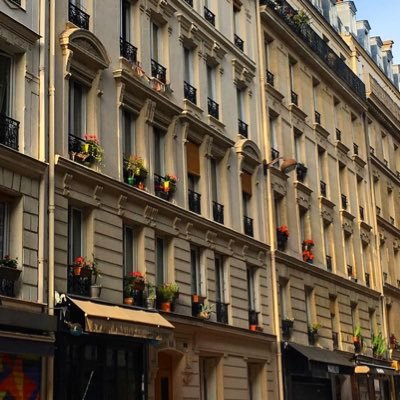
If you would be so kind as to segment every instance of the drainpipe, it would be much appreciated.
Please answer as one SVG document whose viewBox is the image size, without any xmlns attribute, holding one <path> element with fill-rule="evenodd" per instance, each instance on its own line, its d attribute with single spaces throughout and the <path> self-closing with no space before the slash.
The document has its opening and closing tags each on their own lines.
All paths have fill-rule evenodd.
<svg viewBox="0 0 400 400">
<path fill-rule="evenodd" d="M 54 214 L 55 208 L 55 148 L 54 143 L 55 121 L 55 58 L 56 42 L 55 19 L 55 0 L 49 0 L 49 81 L 49 92 L 48 97 L 49 101 L 48 114 L 48 139 L 49 153 L 48 184 L 48 298 L 49 314 L 54 316 L 54 232 L 55 218 Z M 54 379 L 54 357 L 48 357 L 47 368 L 47 381 L 46 388 L 48 400 L 53 399 Z"/>
<path fill-rule="evenodd" d="M 268 213 L 269 223 L 266 224 L 269 228 L 269 235 L 271 250 L 271 295 L 273 315 L 272 314 L 273 321 L 274 333 L 276 337 L 276 377 L 278 385 L 278 399 L 284 400 L 283 381 L 282 356 L 281 349 L 281 337 L 278 304 L 278 293 L 275 256 L 276 240 L 275 228 L 273 222 L 273 213 L 272 190 L 270 174 L 267 168 L 266 186 L 266 201 L 268 208 Z M 258 57 L 261 107 L 261 111 L 258 110 L 262 127 L 263 136 L 262 134 L 264 150 L 267 160 L 269 159 L 271 144 L 268 134 L 269 130 L 268 122 L 269 118 L 267 111 L 267 99 L 265 91 L 265 87 L 266 81 L 265 77 L 266 73 L 266 67 L 263 56 L 264 50 L 264 32 L 262 27 L 259 1 L 256 1 L 256 15 L 257 41 Z"/>
</svg>

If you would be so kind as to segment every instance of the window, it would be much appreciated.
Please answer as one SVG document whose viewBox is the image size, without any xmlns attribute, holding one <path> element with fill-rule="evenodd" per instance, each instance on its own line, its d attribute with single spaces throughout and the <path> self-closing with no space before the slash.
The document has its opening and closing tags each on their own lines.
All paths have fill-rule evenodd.
<svg viewBox="0 0 400 400">
<path fill-rule="evenodd" d="M 282 209 L 283 209 L 282 205 L 283 201 L 283 197 L 279 194 L 275 192 L 274 193 L 274 201 L 275 221 L 275 225 L 277 228 L 283 225 L 282 220 Z"/>
<path fill-rule="evenodd" d="M 127 0 L 121 0 L 121 36 L 125 41 L 130 42 L 130 35 L 131 25 L 130 27 L 131 19 L 130 17 L 131 13 L 131 3 Z"/>
<path fill-rule="evenodd" d="M 184 81 L 192 85 L 193 81 L 193 59 L 192 50 L 185 47 L 184 48 Z"/>
<path fill-rule="evenodd" d="M 305 307 L 306 315 L 307 327 L 309 327 L 313 324 L 314 320 L 313 316 L 314 296 L 313 289 L 309 287 L 305 287 Z"/>
<path fill-rule="evenodd" d="M 261 387 L 263 366 L 262 364 L 250 363 L 248 365 L 248 382 L 249 400 L 258 400 L 263 398 Z"/>
<path fill-rule="evenodd" d="M 201 295 L 202 293 L 202 277 L 200 261 L 201 263 L 200 253 L 200 249 L 194 246 L 191 246 L 190 250 L 191 266 L 191 276 L 192 280 L 191 285 L 192 294 L 196 294 Z"/>
<path fill-rule="evenodd" d="M 210 358 L 200 357 L 199 364 L 200 362 L 200 389 L 201 393 L 200 400 L 215 400 L 218 398 L 217 389 L 217 371 L 218 359 L 214 358 Z"/>
<path fill-rule="evenodd" d="M 320 110 L 319 107 L 318 103 L 319 95 L 318 97 L 319 87 L 319 82 L 314 79 L 313 80 L 313 104 L 314 110 L 316 113 Z M 320 119 L 318 122 L 318 117 L 319 116 L 315 115 L 315 122 L 320 123 Z"/>
<path fill-rule="evenodd" d="M 216 297 L 216 301 L 221 303 L 225 303 L 225 286 L 224 265 L 224 261 L 223 256 L 219 254 L 215 254 L 215 275 Z"/>
<path fill-rule="evenodd" d="M 334 295 L 329 297 L 330 311 L 331 327 L 332 335 L 333 347 L 334 349 L 338 349 L 340 344 L 339 345 L 340 324 L 338 316 L 338 310 L 337 299 Z"/>
<path fill-rule="evenodd" d="M 9 208 L 8 204 L 4 202 L 0 202 L 0 258 L 2 258 L 10 252 L 8 252 L 9 226 Z"/>
<path fill-rule="evenodd" d="M 242 171 L 241 177 L 242 191 L 242 198 L 243 212 L 244 216 L 248 216 L 247 217 L 251 215 L 250 210 L 250 206 L 252 194 L 252 175 L 246 171 Z"/>
<path fill-rule="evenodd" d="M 11 100 L 11 58 L 1 53 L 0 54 L 0 113 L 9 116 L 11 111 L 10 98 Z"/>
<path fill-rule="evenodd" d="M 283 279 L 281 279 L 279 283 L 280 306 L 281 315 L 281 319 L 285 320 L 290 318 L 288 293 L 288 286 L 289 284 L 287 280 Z"/>
<path fill-rule="evenodd" d="M 159 285 L 164 284 L 166 281 L 166 256 L 165 258 L 166 250 L 166 244 L 164 239 L 157 236 L 156 241 L 156 284 Z"/>
<path fill-rule="evenodd" d="M 293 92 L 295 92 L 296 85 L 295 84 L 295 74 L 296 62 L 294 59 L 290 58 L 289 59 L 289 78 L 290 90 Z M 292 98 L 292 102 L 294 102 L 293 100 Z"/>
<path fill-rule="evenodd" d="M 256 288 L 256 269 L 253 267 L 247 267 L 247 282 L 248 296 L 248 300 L 249 310 L 253 311 L 257 311 Z"/>
<path fill-rule="evenodd" d="M 124 225 L 123 230 L 123 261 L 124 275 L 126 275 L 130 272 L 137 270 L 137 257 L 136 242 L 135 231 L 133 227 Z"/>
<path fill-rule="evenodd" d="M 129 158 L 129 156 L 135 153 L 135 134 L 136 136 L 135 127 L 135 123 L 136 123 L 134 115 L 127 111 L 123 111 L 123 154 L 125 158 Z"/>
<path fill-rule="evenodd" d="M 246 119 L 245 115 L 244 102 L 244 91 L 239 89 L 238 88 L 236 92 L 237 96 L 237 105 L 238 119 L 245 121 Z"/>
<path fill-rule="evenodd" d="M 151 24 L 151 57 L 154 61 L 159 62 L 160 62 L 161 49 L 160 48 L 160 28 L 153 21 Z"/>
<path fill-rule="evenodd" d="M 296 161 L 300 163 L 303 158 L 302 153 L 302 132 L 296 129 L 294 131 L 294 139 L 295 157 Z"/>
<path fill-rule="evenodd" d="M 69 263 L 72 264 L 75 258 L 81 256 L 85 256 L 83 248 L 84 244 L 83 242 L 84 238 L 83 229 L 84 225 L 83 214 L 83 210 L 73 207 L 69 207 L 69 224 L 68 228 L 69 242 Z"/>
<path fill-rule="evenodd" d="M 69 87 L 69 133 L 72 135 L 83 138 L 86 133 L 86 104 L 87 90 L 84 86 L 77 82 L 72 80 Z"/>
<path fill-rule="evenodd" d="M 359 326 L 358 313 L 358 307 L 357 303 L 352 303 L 351 306 L 351 318 L 353 334 L 358 324 Z"/>
<path fill-rule="evenodd" d="M 160 129 L 156 128 L 153 129 L 154 134 L 154 172 L 162 176 L 163 176 L 165 172 L 164 168 L 165 164 L 165 132 Z"/>
<path fill-rule="evenodd" d="M 376 310 L 375 312 L 375 309 L 369 309 L 369 315 L 370 327 L 371 337 L 373 336 L 371 335 L 376 335 L 377 331 Z"/>
<path fill-rule="evenodd" d="M 270 133 L 271 147 L 276 150 L 278 149 L 277 134 L 277 117 L 275 116 L 270 115 L 269 120 L 269 129 Z"/>
<path fill-rule="evenodd" d="M 216 73 L 215 68 L 209 65 L 207 65 L 207 83 L 208 97 L 213 100 L 216 100 L 216 90 L 215 86 Z"/>
</svg>

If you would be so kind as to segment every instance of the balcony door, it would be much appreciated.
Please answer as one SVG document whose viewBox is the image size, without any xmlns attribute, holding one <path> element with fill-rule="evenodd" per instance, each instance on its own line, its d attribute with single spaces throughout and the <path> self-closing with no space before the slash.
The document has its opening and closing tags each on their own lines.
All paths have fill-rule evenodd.
<svg viewBox="0 0 400 400">
<path fill-rule="evenodd" d="M 173 400 L 173 360 L 171 356 L 165 353 L 161 352 L 158 355 L 158 369 L 155 384 L 155 400 Z"/>
<path fill-rule="evenodd" d="M 11 58 L 5 55 L 0 53 L 0 113 L 9 116 L 10 111 L 11 83 Z"/>
</svg>

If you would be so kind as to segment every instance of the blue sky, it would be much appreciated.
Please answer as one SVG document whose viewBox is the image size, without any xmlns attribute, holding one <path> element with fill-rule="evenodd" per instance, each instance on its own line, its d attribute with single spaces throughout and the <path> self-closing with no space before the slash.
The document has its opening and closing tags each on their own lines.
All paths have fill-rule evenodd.
<svg viewBox="0 0 400 400">
<path fill-rule="evenodd" d="M 380 36 L 382 40 L 392 39 L 395 43 L 392 50 L 394 57 L 394 63 L 396 64 L 400 63 L 400 31 L 399 27 L 400 17 L 400 0 L 355 0 L 354 2 L 357 8 L 357 20 L 367 19 L 369 21 L 371 28 L 370 36 Z"/>
</svg>

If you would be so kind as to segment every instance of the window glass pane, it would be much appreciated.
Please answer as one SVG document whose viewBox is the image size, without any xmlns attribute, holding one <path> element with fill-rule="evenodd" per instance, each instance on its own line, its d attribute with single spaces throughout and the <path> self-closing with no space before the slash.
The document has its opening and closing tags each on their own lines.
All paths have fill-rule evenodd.
<svg viewBox="0 0 400 400">
<path fill-rule="evenodd" d="M 7 236 L 8 232 L 7 225 L 7 204 L 5 203 L 0 203 L 0 258 L 3 258 L 6 254 L 7 256 Z"/>
<path fill-rule="evenodd" d="M 136 269 L 136 267 L 134 264 L 135 260 L 134 259 L 134 232 L 133 228 L 126 226 L 124 228 L 123 246 L 124 250 L 124 259 L 123 263 L 124 267 L 124 275 L 126 275 L 130 272 Z"/>
<path fill-rule="evenodd" d="M 212 66 L 207 66 L 207 75 L 208 93 L 208 97 L 209 97 L 214 100 L 215 100 L 215 87 L 214 68 L 210 67 Z"/>
<path fill-rule="evenodd" d="M 212 195 L 212 200 L 218 202 L 219 197 L 218 196 L 218 175 L 217 162 L 215 159 L 211 159 L 211 175 Z"/>
<path fill-rule="evenodd" d="M 215 263 L 216 285 L 216 300 L 219 302 L 225 302 L 224 289 L 224 273 L 223 260 L 222 256 L 216 254 L 215 259 Z"/>
<path fill-rule="evenodd" d="M 81 256 L 86 256 L 82 252 L 82 211 L 78 209 L 72 208 L 70 211 L 70 252 L 70 262 L 72 263 L 75 258 Z"/>
<path fill-rule="evenodd" d="M 254 272 L 252 268 L 248 268 L 247 271 L 247 277 L 248 293 L 249 309 L 252 310 L 256 310 L 255 303 L 255 291 Z"/>
<path fill-rule="evenodd" d="M 130 2 L 125 0 L 121 0 L 121 37 L 125 39 L 126 41 L 130 41 Z"/>
<path fill-rule="evenodd" d="M 123 115 L 124 121 L 123 144 L 124 148 L 123 149 L 123 153 L 125 157 L 129 158 L 130 155 L 134 154 L 135 150 L 135 121 L 134 116 L 130 113 L 126 111 L 124 111 Z"/>
<path fill-rule="evenodd" d="M 153 23 L 152 24 L 152 46 L 151 51 L 152 51 L 151 55 L 152 59 L 153 59 L 158 62 L 159 60 L 159 48 L 158 39 L 159 29 L 157 25 Z"/>
<path fill-rule="evenodd" d="M 164 175 L 164 164 L 165 160 L 164 149 L 164 134 L 165 133 L 160 130 L 155 128 L 154 131 L 154 155 L 155 153 L 154 165 L 155 173 L 159 174 L 160 175 Z"/>
<path fill-rule="evenodd" d="M 184 48 L 184 66 L 185 70 L 184 72 L 185 74 L 184 79 L 187 83 L 191 84 L 192 83 L 191 78 L 192 67 L 191 64 L 191 59 L 192 53 L 191 55 L 191 50 Z"/>
<path fill-rule="evenodd" d="M 10 93 L 10 86 L 11 80 L 10 76 L 11 66 L 11 59 L 8 57 L 0 54 L 0 113 L 8 115 L 10 111 L 9 107 Z"/>
<path fill-rule="evenodd" d="M 192 247 L 190 251 L 191 259 L 191 270 L 192 278 L 191 285 L 192 293 L 195 294 L 200 294 L 200 284 L 199 269 L 200 269 L 199 262 L 199 252 L 197 248 Z"/>
<path fill-rule="evenodd" d="M 161 238 L 156 238 L 156 282 L 157 284 L 161 284 L 165 283 L 165 260 L 164 256 L 165 244 L 163 239 Z"/>
</svg>

